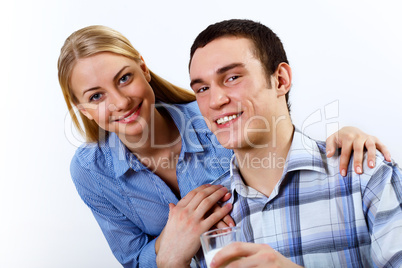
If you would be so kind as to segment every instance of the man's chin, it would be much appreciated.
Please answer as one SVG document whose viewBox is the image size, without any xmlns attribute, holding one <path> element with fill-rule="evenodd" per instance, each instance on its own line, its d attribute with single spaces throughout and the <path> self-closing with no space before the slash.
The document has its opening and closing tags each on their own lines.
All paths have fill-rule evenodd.
<svg viewBox="0 0 402 268">
<path fill-rule="evenodd" d="M 242 143 L 237 140 L 225 139 L 219 139 L 219 137 L 218 136 L 218 140 L 221 145 L 227 149 L 229 149 L 234 150 L 243 148 L 245 146 Z"/>
</svg>

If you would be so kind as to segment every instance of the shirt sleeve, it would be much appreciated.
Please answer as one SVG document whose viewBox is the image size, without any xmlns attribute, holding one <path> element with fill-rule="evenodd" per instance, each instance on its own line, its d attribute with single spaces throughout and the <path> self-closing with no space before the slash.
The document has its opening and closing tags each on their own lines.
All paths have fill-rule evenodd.
<svg viewBox="0 0 402 268">
<path fill-rule="evenodd" d="M 371 236 L 371 250 L 373 265 L 376 267 L 402 267 L 402 245 L 401 241 L 402 223 L 402 178 L 401 171 L 397 165 L 383 161 L 375 172 L 371 177 L 363 194 L 363 207 L 364 205 L 368 225 Z"/>
<path fill-rule="evenodd" d="M 96 181 L 104 174 L 98 174 L 81 166 L 78 160 L 74 157 L 71 166 L 71 174 L 77 190 L 81 198 L 84 202 L 91 210 L 101 229 L 116 259 L 125 267 L 156 267 L 155 238 L 148 235 L 139 228 L 111 203 L 105 196 Z"/>
</svg>

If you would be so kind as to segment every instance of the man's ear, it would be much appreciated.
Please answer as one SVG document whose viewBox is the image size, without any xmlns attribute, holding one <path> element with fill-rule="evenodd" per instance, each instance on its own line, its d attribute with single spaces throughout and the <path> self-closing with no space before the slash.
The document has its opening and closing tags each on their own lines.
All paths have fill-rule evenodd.
<svg viewBox="0 0 402 268">
<path fill-rule="evenodd" d="M 83 104 L 79 104 L 75 106 L 77 107 L 77 109 L 85 116 L 90 120 L 93 120 L 93 118 L 90 114 L 86 109 L 87 108 L 91 108 L 89 107 L 85 107 L 88 105 Z"/>
<path fill-rule="evenodd" d="M 140 66 L 142 70 L 147 81 L 150 82 L 151 80 L 151 75 L 149 69 L 148 69 L 142 56 L 140 56 L 141 59 Z"/>
<path fill-rule="evenodd" d="M 292 73 L 291 68 L 287 63 L 281 62 L 283 63 L 280 63 L 275 72 L 275 79 L 278 86 L 277 87 L 278 96 L 282 96 L 287 94 L 291 87 L 292 77 Z"/>
</svg>

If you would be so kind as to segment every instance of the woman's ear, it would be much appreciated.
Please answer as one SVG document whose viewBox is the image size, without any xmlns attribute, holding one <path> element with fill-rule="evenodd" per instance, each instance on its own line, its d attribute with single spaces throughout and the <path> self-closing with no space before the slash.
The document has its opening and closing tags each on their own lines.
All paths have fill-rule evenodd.
<svg viewBox="0 0 402 268">
<path fill-rule="evenodd" d="M 291 68 L 287 63 L 281 62 L 283 63 L 280 63 L 275 72 L 275 76 L 276 80 L 278 86 L 277 87 L 278 96 L 282 96 L 287 94 L 291 87 L 292 77 L 292 73 Z"/>
<path fill-rule="evenodd" d="M 140 66 L 142 70 L 147 81 L 150 82 L 151 80 L 151 75 L 149 69 L 148 69 L 142 56 L 140 56 L 141 60 L 140 62 Z"/>
<path fill-rule="evenodd" d="M 89 107 L 85 107 L 88 105 L 82 104 L 77 104 L 76 106 L 79 111 L 90 120 L 93 120 L 93 118 L 89 112 L 88 114 L 88 110 L 87 112 L 86 108 L 91 108 Z"/>
</svg>

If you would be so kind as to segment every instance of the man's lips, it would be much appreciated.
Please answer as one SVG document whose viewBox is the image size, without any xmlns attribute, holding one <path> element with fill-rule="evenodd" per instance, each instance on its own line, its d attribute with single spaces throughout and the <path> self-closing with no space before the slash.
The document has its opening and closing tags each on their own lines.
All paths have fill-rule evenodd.
<svg viewBox="0 0 402 268">
<path fill-rule="evenodd" d="M 230 114 L 219 117 L 218 119 L 214 120 L 216 124 L 221 125 L 227 124 L 228 123 L 236 119 L 241 116 L 243 112 L 239 112 L 241 113 L 234 114 Z"/>
</svg>

